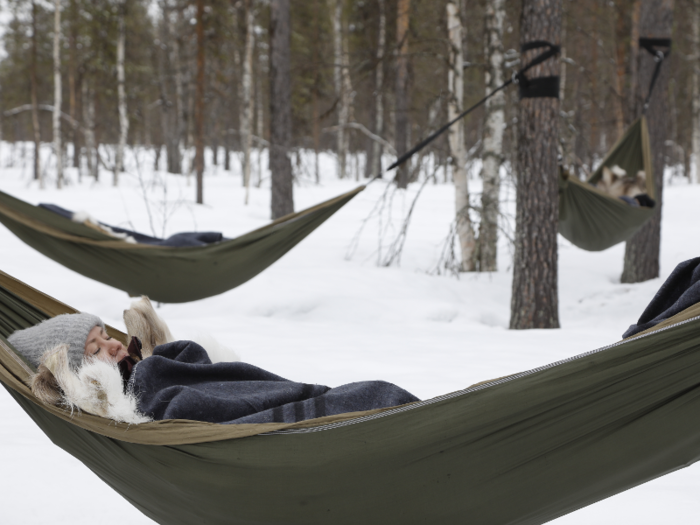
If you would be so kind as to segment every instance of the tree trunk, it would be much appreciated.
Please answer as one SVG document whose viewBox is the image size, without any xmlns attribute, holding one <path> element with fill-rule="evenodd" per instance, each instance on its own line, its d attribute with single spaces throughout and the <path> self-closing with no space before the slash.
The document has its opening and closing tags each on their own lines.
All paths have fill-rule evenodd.
<svg viewBox="0 0 700 525">
<path fill-rule="evenodd" d="M 354 121 L 353 107 L 352 107 L 354 95 L 350 73 L 348 31 L 347 22 L 341 17 L 341 44 L 342 48 L 341 79 L 342 84 L 339 122 L 341 129 L 344 129 L 348 123 Z M 343 156 L 343 169 L 347 177 L 348 156 L 350 153 L 350 133 L 346 131 L 343 135 L 343 142 L 342 146 Z"/>
<path fill-rule="evenodd" d="M 176 131 L 177 153 L 173 152 L 173 169 L 178 169 L 170 173 L 182 173 L 182 159 L 181 148 L 186 151 L 189 147 L 188 138 L 188 122 L 190 115 L 187 109 L 187 104 L 185 100 L 184 83 L 182 68 L 180 32 L 183 31 L 184 19 L 182 8 L 178 7 L 177 14 L 177 27 L 178 31 L 175 38 L 172 38 L 173 46 L 173 51 L 171 59 L 174 75 L 176 94 Z"/>
<path fill-rule="evenodd" d="M 99 170 L 97 162 L 96 142 L 95 131 L 95 101 L 93 89 L 89 85 L 88 79 L 83 79 L 82 86 L 82 100 L 83 116 L 85 135 L 85 154 L 89 174 L 96 180 L 98 180 L 99 174 Z"/>
<path fill-rule="evenodd" d="M 127 6 L 127 0 L 122 0 L 119 9 L 119 30 L 117 46 L 117 62 L 118 98 L 119 126 L 120 127 L 119 140 L 116 157 L 113 185 L 117 187 L 119 174 L 124 170 L 124 155 L 129 128 L 129 122 L 127 114 L 127 105 L 125 89 L 125 71 L 124 67 L 125 51 L 125 18 Z"/>
<path fill-rule="evenodd" d="M 31 49 L 31 88 L 32 110 L 32 122 L 34 137 L 34 179 L 39 181 L 40 188 L 44 189 L 44 182 L 40 167 L 40 144 L 41 138 L 38 108 L 37 91 L 37 8 L 36 1 L 32 0 L 32 26 Z"/>
<path fill-rule="evenodd" d="M 665 93 L 669 77 L 669 64 L 662 64 L 649 105 L 646 112 L 648 123 L 652 156 L 653 173 L 657 191 L 655 213 L 636 234 L 627 241 L 621 283 L 631 283 L 642 282 L 659 276 L 659 265 L 661 218 L 663 202 L 663 178 L 665 141 L 666 137 L 668 113 Z M 670 37 L 672 32 L 673 12 L 673 0 L 643 0 L 641 5 L 640 24 L 640 35 L 650 37 Z M 647 52 L 643 51 L 639 55 L 639 77 L 637 97 L 639 109 L 647 95 L 656 62 Z"/>
<path fill-rule="evenodd" d="M 350 95 L 346 93 L 345 72 L 346 59 L 344 50 L 343 19 L 343 10 L 344 0 L 329 0 L 329 10 L 331 14 L 331 20 L 333 35 L 333 81 L 338 103 L 338 130 L 336 135 L 337 153 L 337 166 L 336 173 L 339 178 L 344 179 L 347 175 L 347 135 L 348 113 L 347 97 Z"/>
<path fill-rule="evenodd" d="M 290 0 L 271 0 L 270 5 L 270 142 L 271 198 L 271 216 L 273 220 L 293 212 L 293 183 L 292 168 L 288 153 L 291 140 L 291 88 L 290 55 L 291 36 L 290 19 Z"/>
<path fill-rule="evenodd" d="M 373 133 L 381 137 L 383 134 L 384 122 L 384 107 L 383 103 L 384 81 L 384 58 L 386 42 L 386 0 L 378 0 L 379 13 L 376 58 L 377 63 L 374 78 L 375 89 L 374 96 L 374 112 Z M 382 164 L 381 159 L 383 151 L 382 145 L 377 140 L 372 140 L 368 156 L 365 177 L 381 176 L 382 172 Z"/>
<path fill-rule="evenodd" d="M 196 202 L 203 205 L 203 184 L 204 162 L 204 71 L 205 64 L 204 45 L 204 0 L 197 0 L 196 30 L 197 50 L 197 66 L 196 89 L 194 109 L 195 137 L 194 136 L 196 150 L 194 163 L 196 172 Z"/>
<path fill-rule="evenodd" d="M 71 118 L 75 121 L 79 120 L 77 104 L 77 56 L 77 9 L 76 0 L 70 0 L 70 26 L 69 47 L 70 51 L 69 58 L 68 79 L 69 101 L 69 113 Z M 80 132 L 73 127 L 70 132 L 72 137 L 73 151 L 72 165 L 76 168 L 80 169 Z"/>
<path fill-rule="evenodd" d="M 480 271 L 497 271 L 497 252 L 500 184 L 500 168 L 503 161 L 502 149 L 505 120 L 505 92 L 501 91 L 485 102 L 485 120 L 483 138 L 483 163 L 481 175 L 483 182 L 481 201 L 482 207 L 478 250 Z M 504 61 L 503 42 L 503 28 L 505 16 L 505 0 L 490 0 L 486 6 L 486 44 L 485 55 L 487 63 L 486 80 L 486 95 L 503 83 L 503 65 Z"/>
<path fill-rule="evenodd" d="M 319 61 L 319 49 L 321 45 L 320 39 L 321 35 L 321 28 L 319 20 L 319 0 L 314 0 L 314 21 L 313 25 L 314 29 L 313 60 L 315 70 L 314 73 L 314 80 L 312 90 L 312 127 L 314 150 L 314 175 L 316 184 L 320 184 L 320 167 L 319 163 L 320 145 L 320 127 L 319 100 L 321 76 L 321 69 Z"/>
<path fill-rule="evenodd" d="M 700 183 L 700 0 L 693 0 L 692 27 L 692 32 L 693 36 L 692 43 L 693 47 L 692 74 L 692 154 L 693 159 L 692 178 L 693 183 Z"/>
<path fill-rule="evenodd" d="M 638 77 L 639 55 L 639 46 L 638 42 L 640 34 L 640 24 L 641 0 L 634 0 L 631 19 L 630 52 L 630 78 L 628 110 L 630 115 L 638 115 L 638 110 L 636 103 L 639 81 Z"/>
<path fill-rule="evenodd" d="M 180 128 L 179 106 L 181 102 L 178 97 L 179 74 L 176 70 L 179 66 L 177 49 L 170 53 L 171 46 L 177 48 L 177 38 L 174 38 L 171 28 L 171 13 L 168 0 L 161 1 L 162 17 L 161 40 L 165 45 L 165 49 L 156 50 L 158 61 L 158 78 L 160 93 L 161 126 L 163 139 L 166 149 L 166 168 L 169 173 L 182 174 L 182 157 L 180 147 L 182 136 Z M 176 104 L 173 104 L 168 91 L 171 73 L 175 68 Z"/>
<path fill-rule="evenodd" d="M 559 103 L 558 98 L 525 98 L 520 101 L 520 112 L 518 120 L 516 227 L 510 329 L 558 328 L 557 238 L 558 230 L 558 137 Z M 542 40 L 558 44 L 560 40 L 562 0 L 523 0 L 521 19 L 521 44 Z M 557 58 L 551 58 L 527 72 L 528 79 L 556 75 L 560 72 Z M 544 50 L 540 48 L 523 53 L 521 58 L 524 65 Z"/>
<path fill-rule="evenodd" d="M 245 204 L 247 205 L 249 201 L 249 194 L 251 171 L 251 150 L 252 140 L 253 106 L 252 80 L 253 70 L 254 28 L 255 21 L 252 0 L 245 0 L 246 21 L 245 25 L 246 29 L 242 82 L 242 105 L 240 113 L 240 134 L 242 142 L 243 156 L 243 176 L 245 188 Z"/>
<path fill-rule="evenodd" d="M 462 119 L 448 129 L 448 140 L 450 149 L 455 189 L 455 219 L 461 254 L 461 271 L 473 271 L 475 267 L 475 249 L 476 245 L 473 226 L 470 217 L 468 182 L 466 168 L 466 153 L 464 139 L 464 120 Z M 448 99 L 448 121 L 453 120 L 463 109 L 463 72 L 462 25 L 457 6 L 451 2 L 447 4 L 447 19 L 449 42 Z"/>
<path fill-rule="evenodd" d="M 395 112 L 395 146 L 397 157 L 402 156 L 408 149 L 409 122 L 408 115 L 408 37 L 410 0 L 397 0 L 397 44 L 396 67 Z M 409 176 L 410 160 L 397 167 L 396 181 L 399 188 L 407 188 Z"/>
<path fill-rule="evenodd" d="M 627 41 L 625 29 L 625 21 L 628 15 L 625 3 L 617 1 L 615 32 L 615 45 L 616 49 L 615 60 L 615 109 L 616 141 L 623 135 L 626 125 L 624 114 L 624 110 L 626 66 L 627 56 L 626 57 L 627 45 Z"/>
<path fill-rule="evenodd" d="M 54 40 L 53 44 L 54 76 L 54 100 L 53 123 L 54 152 L 56 161 L 57 188 L 61 190 L 63 182 L 63 149 L 61 139 L 61 118 L 62 96 L 61 69 L 61 57 L 60 53 L 61 41 L 61 0 L 54 0 Z"/>
<path fill-rule="evenodd" d="M 265 131 L 263 93 L 263 79 L 262 66 L 259 59 L 255 61 L 256 68 L 255 81 L 257 89 L 255 90 L 256 120 L 255 124 L 256 134 L 259 140 L 257 142 L 257 175 L 256 187 L 260 187 L 262 183 L 262 164 L 263 144 L 260 140 L 265 139 Z"/>
</svg>

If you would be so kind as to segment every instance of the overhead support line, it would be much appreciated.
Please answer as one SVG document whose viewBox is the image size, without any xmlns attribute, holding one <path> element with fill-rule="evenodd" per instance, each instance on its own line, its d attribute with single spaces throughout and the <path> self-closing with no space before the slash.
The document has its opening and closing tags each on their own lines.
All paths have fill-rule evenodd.
<svg viewBox="0 0 700 525">
<path fill-rule="evenodd" d="M 403 164 L 414 155 L 436 139 L 461 119 L 482 105 L 489 99 L 513 83 L 521 85 L 521 98 L 537 96 L 558 96 L 559 77 L 547 77 L 544 85 L 540 79 L 529 80 L 524 74 L 534 67 L 557 55 L 560 51 L 560 46 L 544 41 L 534 41 L 523 45 L 521 49 L 523 51 L 545 47 L 548 48 L 512 75 L 510 79 L 494 90 L 479 101 L 437 130 L 400 157 L 385 170 L 387 172 Z M 551 85 L 555 78 L 557 89 L 555 95 Z M 377 174 L 371 181 L 381 178 L 381 174 Z M 543 92 L 548 94 L 540 94 Z"/>
</svg>

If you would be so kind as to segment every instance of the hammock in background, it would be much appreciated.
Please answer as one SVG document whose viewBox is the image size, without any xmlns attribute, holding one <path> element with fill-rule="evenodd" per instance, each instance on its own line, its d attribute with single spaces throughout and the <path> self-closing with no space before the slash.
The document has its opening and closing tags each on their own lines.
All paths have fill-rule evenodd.
<svg viewBox="0 0 700 525">
<path fill-rule="evenodd" d="M 642 169 L 646 175 L 646 193 L 654 200 L 656 195 L 653 175 L 648 132 L 646 118 L 642 116 L 632 124 L 607 155 L 601 164 L 585 183 L 562 170 L 560 175 L 559 212 L 559 232 L 568 240 L 578 247 L 590 251 L 601 251 L 628 239 L 657 211 L 653 208 L 640 206 L 636 207 L 606 193 L 594 186 L 602 177 L 603 168 L 621 167 L 629 174 L 635 174 Z"/>
<path fill-rule="evenodd" d="M 167 303 L 188 302 L 223 293 L 244 283 L 274 263 L 365 188 L 361 187 L 307 209 L 278 219 L 268 225 L 236 238 L 202 246 L 174 247 L 128 242 L 93 224 L 75 222 L 40 206 L 34 206 L 0 191 L 0 221 L 25 243 L 55 261 L 87 277 L 122 290 L 133 296 L 148 295 L 152 300 Z"/>
<path fill-rule="evenodd" d="M 639 336 L 559 362 L 402 407 L 328 417 L 291 424 L 223 425 L 181 420 L 159 421 L 130 427 L 84 413 L 76 414 L 38 402 L 24 382 L 32 371 L 5 339 L 11 332 L 73 309 L 0 271 L 0 382 L 54 443 L 78 459 L 127 500 L 157 523 L 173 525 L 200 523 L 215 524 L 338 525 L 405 525 L 431 523 L 541 524 L 700 460 L 700 305 L 694 305 Z M 111 335 L 125 336 L 109 328 Z"/>
</svg>

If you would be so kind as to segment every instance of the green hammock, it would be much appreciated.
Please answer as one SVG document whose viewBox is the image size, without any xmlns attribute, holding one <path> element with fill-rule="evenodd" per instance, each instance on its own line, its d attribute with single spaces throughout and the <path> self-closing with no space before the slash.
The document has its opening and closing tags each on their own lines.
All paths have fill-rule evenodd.
<svg viewBox="0 0 700 525">
<path fill-rule="evenodd" d="M 29 204 L 0 191 L 0 221 L 25 243 L 57 262 L 85 276 L 125 291 L 132 296 L 147 295 L 153 300 L 168 303 L 188 302 L 220 294 L 244 283 L 274 263 L 366 187 L 361 186 L 349 192 L 302 211 L 285 216 L 266 226 L 234 239 L 204 246 L 190 247 L 171 247 L 129 243 L 96 226 L 72 221 L 46 209 Z"/>
<path fill-rule="evenodd" d="M 574 245 L 589 251 L 601 251 L 628 239 L 657 211 L 653 208 L 632 206 L 617 198 L 611 196 L 593 186 L 602 176 L 603 167 L 619 166 L 632 175 L 643 169 L 646 174 L 646 193 L 655 200 L 655 191 L 647 125 L 645 117 L 641 117 L 631 125 L 623 136 L 611 150 L 598 168 L 585 183 L 562 171 L 560 178 L 559 217 L 559 232 Z"/>
<path fill-rule="evenodd" d="M 560 362 L 403 407 L 322 418 L 294 424 L 222 425 L 180 420 L 163 421 L 128 427 L 84 413 L 72 415 L 56 407 L 41 405 L 24 383 L 31 371 L 4 339 L 11 331 L 73 309 L 0 272 L 0 380 L 13 397 L 54 443 L 74 456 L 142 512 L 160 524 L 371 524 L 540 524 L 700 460 L 700 307 L 695 306 L 640 336 Z"/>
</svg>

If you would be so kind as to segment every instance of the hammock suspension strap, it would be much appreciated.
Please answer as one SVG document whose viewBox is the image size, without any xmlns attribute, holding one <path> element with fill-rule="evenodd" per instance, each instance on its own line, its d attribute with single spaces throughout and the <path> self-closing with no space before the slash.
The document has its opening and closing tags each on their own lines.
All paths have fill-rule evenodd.
<svg viewBox="0 0 700 525">
<path fill-rule="evenodd" d="M 645 114 L 648 108 L 654 87 L 664 60 L 670 53 L 672 40 L 669 38 L 662 38 L 640 37 L 639 40 L 639 46 L 643 48 L 653 56 L 656 64 L 650 83 L 649 90 L 642 109 L 642 114 Z"/>
<path fill-rule="evenodd" d="M 525 73 L 533 67 L 557 55 L 561 47 L 546 41 L 535 41 L 524 44 L 521 48 L 522 52 L 532 49 L 546 47 L 547 49 L 538 55 L 514 74 L 510 79 L 494 90 L 479 101 L 427 137 L 401 156 L 385 170 L 387 172 L 401 165 L 426 146 L 435 140 L 457 122 L 464 117 L 483 104 L 497 93 L 513 83 L 518 83 L 525 82 L 530 84 L 539 79 L 534 79 L 530 80 L 525 77 Z M 547 78 L 556 78 L 557 90 L 557 98 L 559 81 L 558 77 L 544 77 Z M 545 88 L 548 92 L 552 92 L 551 86 Z M 381 174 L 375 176 L 372 180 L 380 178 Z M 537 96 L 552 96 L 550 95 L 534 95 Z"/>
</svg>

